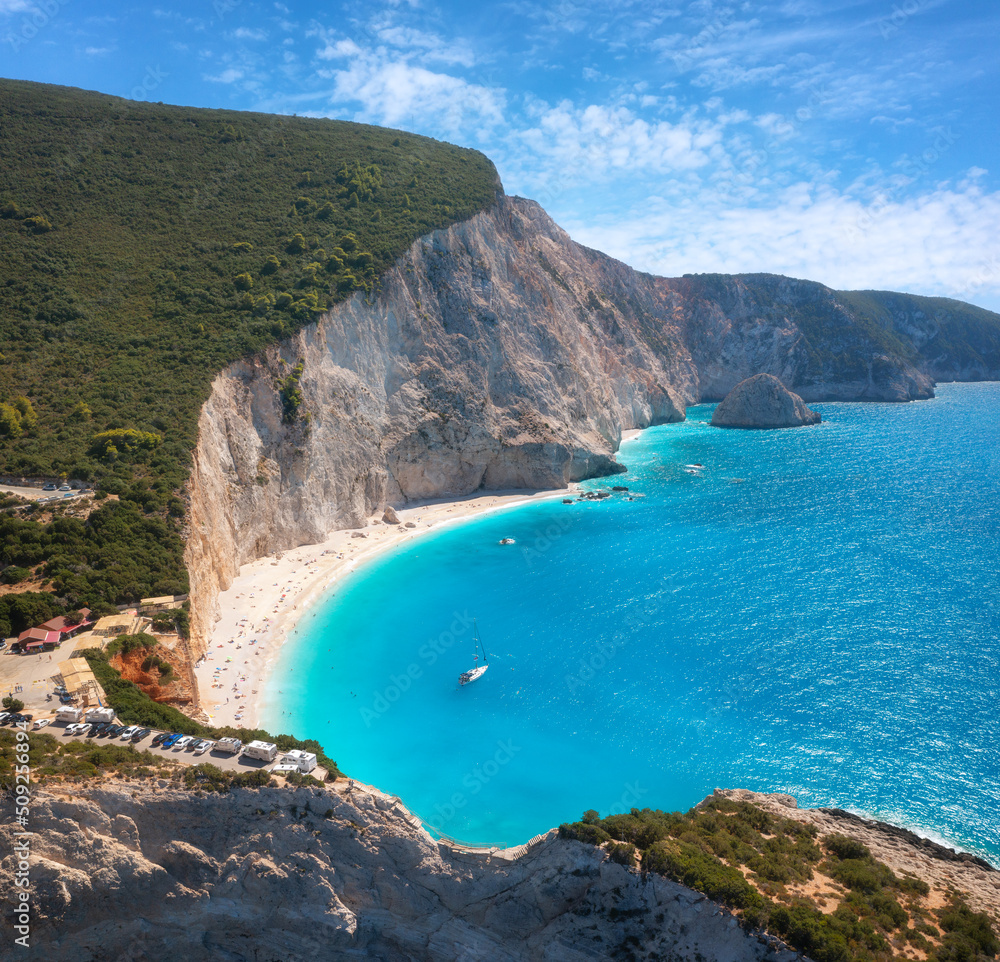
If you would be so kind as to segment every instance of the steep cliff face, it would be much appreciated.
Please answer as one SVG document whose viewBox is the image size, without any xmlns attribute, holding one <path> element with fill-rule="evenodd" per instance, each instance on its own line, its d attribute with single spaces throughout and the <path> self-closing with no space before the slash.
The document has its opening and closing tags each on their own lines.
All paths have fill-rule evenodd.
<svg viewBox="0 0 1000 962">
<path fill-rule="evenodd" d="M 550 488 L 620 470 L 611 458 L 624 430 L 681 419 L 697 395 L 697 372 L 669 314 L 669 299 L 649 277 L 573 243 L 534 202 L 502 197 L 493 208 L 463 223 L 420 239 L 383 279 L 380 291 L 369 299 L 357 295 L 285 344 L 250 362 L 234 365 L 219 375 L 201 417 L 191 482 L 191 528 L 187 557 L 192 586 L 194 638 L 200 640 L 211 623 L 216 592 L 250 559 L 322 538 L 333 528 L 356 525 L 386 502 L 465 494 L 481 488 Z M 301 360 L 301 405 L 290 422 L 280 386 Z"/>
<path fill-rule="evenodd" d="M 721 399 L 739 382 L 758 373 L 772 374 L 805 400 L 875 400 L 906 401 L 933 396 L 933 378 L 918 368 L 922 360 L 912 343 L 821 284 L 768 274 L 749 275 L 697 275 L 657 281 L 661 288 L 673 292 L 680 303 L 674 313 L 699 374 L 699 394 L 702 399 Z"/>
<path fill-rule="evenodd" d="M 921 369 L 936 380 L 947 381 L 1000 380 L 1000 326 L 996 313 L 950 298 L 930 297 L 883 291 L 837 292 L 837 298 L 847 305 L 856 315 L 869 318 L 912 346 L 919 356 Z"/>
</svg>

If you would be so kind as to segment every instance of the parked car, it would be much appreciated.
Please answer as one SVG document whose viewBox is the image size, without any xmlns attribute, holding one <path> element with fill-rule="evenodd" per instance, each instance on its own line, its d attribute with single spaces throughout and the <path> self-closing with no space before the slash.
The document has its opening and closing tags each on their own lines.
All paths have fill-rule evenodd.
<svg viewBox="0 0 1000 962">
<path fill-rule="evenodd" d="M 202 755 L 213 748 L 215 745 L 215 741 L 208 739 L 202 739 L 194 749 L 194 754 L 198 755 Z"/>
<path fill-rule="evenodd" d="M 74 701 L 74 697 L 68 694 L 64 694 L 59 696 L 60 698 L 60 702 L 64 704 L 70 704 Z"/>
<path fill-rule="evenodd" d="M 68 484 L 64 483 L 57 489 L 62 492 L 71 491 L 72 487 Z"/>
<path fill-rule="evenodd" d="M 165 740 L 169 738 L 171 733 L 167 732 L 158 732 L 153 738 L 151 744 L 153 746 L 158 746 L 162 744 Z"/>
<path fill-rule="evenodd" d="M 57 485 L 54 483 L 49 483 L 43 486 L 43 491 L 53 491 L 57 489 Z"/>
<path fill-rule="evenodd" d="M 12 713 L 7 711 L 0 713 L 0 725 L 4 724 Z"/>
<path fill-rule="evenodd" d="M 51 719 L 39 719 L 34 722 L 33 729 L 38 730 L 47 726 L 50 724 Z"/>
<path fill-rule="evenodd" d="M 132 736 L 139 730 L 138 726 L 133 725 L 125 728 L 117 737 L 124 741 L 131 740 Z"/>
<path fill-rule="evenodd" d="M 163 741 L 161 747 L 165 749 L 171 748 L 182 736 L 180 733 L 172 733 Z"/>
<path fill-rule="evenodd" d="M 138 729 L 132 734 L 131 739 L 133 743 L 141 741 L 151 734 L 151 730 L 147 728 L 142 729 Z"/>
<path fill-rule="evenodd" d="M 81 723 L 72 723 L 65 726 L 63 730 L 63 735 L 75 735 L 82 727 L 86 727 L 86 724 L 81 725 Z"/>
<path fill-rule="evenodd" d="M 99 733 L 99 737 L 105 737 L 114 738 L 116 733 L 122 729 L 117 725 L 113 723 L 107 723 Z"/>
<path fill-rule="evenodd" d="M 191 736 L 181 736 L 173 745 L 172 747 L 182 750 L 187 748 L 195 739 Z"/>
</svg>

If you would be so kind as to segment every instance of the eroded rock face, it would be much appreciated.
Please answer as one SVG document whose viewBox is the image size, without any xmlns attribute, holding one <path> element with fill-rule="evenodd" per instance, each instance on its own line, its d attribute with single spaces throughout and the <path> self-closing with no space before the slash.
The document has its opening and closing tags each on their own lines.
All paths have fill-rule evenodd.
<svg viewBox="0 0 1000 962">
<path fill-rule="evenodd" d="M 352 958 L 397 962 L 487 959 L 502 962 L 578 962 L 628 957 L 727 962 L 783 962 L 797 958 L 773 939 L 742 929 L 728 911 L 697 892 L 652 873 L 642 874 L 612 862 L 603 850 L 550 833 L 519 858 L 455 851 L 431 839 L 392 797 L 355 789 L 240 789 L 221 796 L 109 781 L 34 793 L 31 820 L 31 945 L 46 962 L 158 962 L 172 958 L 201 962 L 280 959 L 289 962 Z M 718 794 L 816 825 L 822 834 L 843 833 L 860 840 L 897 873 L 918 875 L 942 894 L 956 887 L 975 910 L 1000 918 L 1000 874 L 990 866 L 889 826 L 834 810 L 796 808 L 793 797 L 717 790 Z M 13 821 L 0 823 L 0 887 L 14 892 Z"/>
<path fill-rule="evenodd" d="M 808 408 L 802 398 L 786 389 L 780 380 L 772 375 L 762 373 L 746 379 L 737 384 L 716 408 L 710 421 L 713 426 L 729 428 L 760 429 L 785 428 L 816 424 L 822 420 L 820 414 Z"/>
<path fill-rule="evenodd" d="M 193 962 L 279 959 L 290 962 L 353 958 L 399 962 L 486 959 L 505 962 L 605 960 L 626 946 L 664 958 L 754 962 L 768 958 L 772 946 L 740 928 L 729 912 L 683 886 L 655 876 L 645 878 L 610 861 L 601 849 L 551 835 L 517 861 L 449 851 L 414 826 L 391 798 L 356 791 L 345 796 L 316 790 L 240 790 L 221 796 L 104 783 L 72 794 L 37 793 L 32 804 L 32 942 L 49 962 L 160 962 L 171 957 Z M 0 863 L 0 885 L 13 892 L 13 861 L 9 853 Z M 11 852 L 11 824 L 3 824 L 0 833 L 5 852 Z"/>
</svg>

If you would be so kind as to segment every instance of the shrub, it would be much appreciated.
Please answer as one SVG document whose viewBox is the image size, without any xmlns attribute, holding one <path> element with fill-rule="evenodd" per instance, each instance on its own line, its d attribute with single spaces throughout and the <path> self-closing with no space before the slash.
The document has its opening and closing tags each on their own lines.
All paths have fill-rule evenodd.
<svg viewBox="0 0 1000 962">
<path fill-rule="evenodd" d="M 23 432 L 20 414 L 15 407 L 4 402 L 0 402 L 0 435 L 12 438 L 19 438 Z"/>
<path fill-rule="evenodd" d="M 0 577 L 5 584 L 16 584 L 28 580 L 31 575 L 31 570 L 27 568 L 12 565 L 6 568 Z"/>
<path fill-rule="evenodd" d="M 301 358 L 295 367 L 286 377 L 279 382 L 279 392 L 282 404 L 282 422 L 289 425 L 294 422 L 298 414 L 298 410 L 302 403 L 302 396 L 299 382 L 304 368 L 304 362 Z"/>
<path fill-rule="evenodd" d="M 23 224 L 33 233 L 38 234 L 45 233 L 52 230 L 53 226 L 48 219 L 41 215 L 37 215 L 23 219 Z"/>
<path fill-rule="evenodd" d="M 955 896 L 948 905 L 937 913 L 941 928 L 944 932 L 942 943 L 936 954 L 936 958 L 942 962 L 978 962 L 982 959 L 995 958 L 1000 951 L 1000 942 L 993 930 L 989 917 L 983 913 L 976 913 L 959 897 Z"/>
<path fill-rule="evenodd" d="M 241 273 L 234 278 L 234 287 L 239 291 L 249 291 L 253 286 L 253 277 L 248 273 Z"/>
<path fill-rule="evenodd" d="M 32 430 L 37 425 L 37 416 L 28 397 L 18 396 L 13 399 L 12 405 L 18 412 L 20 416 L 21 426 L 23 430 L 28 431 Z"/>
<path fill-rule="evenodd" d="M 597 825 L 581 823 L 565 823 L 559 826 L 559 833 L 561 838 L 573 839 L 593 845 L 599 845 L 610 840 L 611 836 Z"/>
<path fill-rule="evenodd" d="M 12 696 L 8 695 L 3 697 L 1 704 L 4 709 L 11 712 L 20 712 L 24 707 L 23 701 Z"/>
<path fill-rule="evenodd" d="M 870 859 L 847 859 L 830 864 L 829 875 L 847 888 L 866 893 L 875 893 L 887 886 L 894 886 L 897 881 L 895 876 L 888 867 L 869 858 Z"/>
<path fill-rule="evenodd" d="M 127 655 L 142 648 L 149 650 L 156 646 L 157 640 L 152 636 L 141 632 L 136 634 L 119 636 L 107 645 L 105 652 L 108 660 L 118 654 Z"/>
<path fill-rule="evenodd" d="M 751 886 L 737 869 L 727 866 L 692 844 L 660 841 L 643 853 L 643 868 L 648 871 L 660 873 L 702 893 L 712 899 L 733 908 L 763 908 L 765 903 L 761 895 Z"/>
<path fill-rule="evenodd" d="M 91 443 L 91 452 L 102 457 L 114 453 L 123 452 L 129 454 L 151 450 L 161 443 L 162 439 L 159 435 L 134 429 L 114 429 L 94 434 Z"/>
<path fill-rule="evenodd" d="M 845 835 L 834 833 L 825 837 L 823 843 L 828 851 L 840 859 L 853 859 L 857 860 L 870 858 L 871 854 L 868 848 L 861 842 Z"/>
</svg>

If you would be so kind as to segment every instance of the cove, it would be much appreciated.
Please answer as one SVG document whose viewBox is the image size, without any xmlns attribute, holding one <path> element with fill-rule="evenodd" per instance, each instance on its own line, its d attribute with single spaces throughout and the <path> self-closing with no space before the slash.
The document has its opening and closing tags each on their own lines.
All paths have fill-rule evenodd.
<svg viewBox="0 0 1000 962">
<path fill-rule="evenodd" d="M 711 404 L 689 408 L 686 422 L 649 429 L 619 452 L 628 474 L 587 484 L 590 489 L 630 488 L 599 502 L 538 501 L 441 529 L 379 558 L 348 577 L 299 620 L 269 680 L 262 724 L 320 740 L 347 774 L 397 794 L 435 832 L 469 842 L 512 846 L 594 807 L 603 814 L 638 807 L 686 809 L 719 786 L 790 792 L 803 804 L 847 807 L 1000 860 L 1000 642 L 998 551 L 1000 547 L 1000 383 L 940 385 L 937 399 L 907 405 L 821 403 L 822 425 L 763 433 L 710 428 Z M 457 676 L 472 665 L 474 620 L 489 655 L 490 671 L 461 690 Z"/>
</svg>

